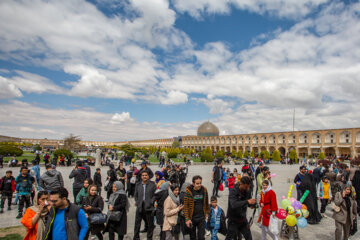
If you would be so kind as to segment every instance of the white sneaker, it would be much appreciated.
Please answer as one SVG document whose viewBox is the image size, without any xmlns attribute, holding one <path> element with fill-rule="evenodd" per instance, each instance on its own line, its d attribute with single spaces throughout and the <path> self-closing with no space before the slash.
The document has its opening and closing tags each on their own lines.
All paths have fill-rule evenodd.
<svg viewBox="0 0 360 240">
<path fill-rule="evenodd" d="M 210 231 L 206 230 L 206 236 L 208 236 L 212 233 Z"/>
</svg>

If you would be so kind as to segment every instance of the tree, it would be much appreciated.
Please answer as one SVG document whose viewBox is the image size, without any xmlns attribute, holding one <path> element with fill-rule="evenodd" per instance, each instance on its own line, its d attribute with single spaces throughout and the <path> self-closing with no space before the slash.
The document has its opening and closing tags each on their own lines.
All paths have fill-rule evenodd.
<svg viewBox="0 0 360 240">
<path fill-rule="evenodd" d="M 38 144 L 37 143 L 34 147 L 34 150 L 39 151 L 43 150 L 42 149 L 42 147 Z"/>
<path fill-rule="evenodd" d="M 219 159 L 223 159 L 224 157 L 224 151 L 223 150 L 219 150 L 217 153 L 216 151 L 215 158 Z"/>
<path fill-rule="evenodd" d="M 252 159 L 253 157 L 254 159 L 255 155 L 254 151 L 251 151 L 250 156 Z"/>
<path fill-rule="evenodd" d="M 243 156 L 244 158 L 248 158 L 249 154 L 249 152 L 247 151 L 245 151 Z"/>
<path fill-rule="evenodd" d="M 78 148 L 82 148 L 81 147 L 80 143 L 81 139 L 79 136 L 76 136 L 72 134 L 69 135 L 69 136 L 64 139 L 64 148 L 70 150 L 70 151 L 80 149 Z"/>
<path fill-rule="evenodd" d="M 318 157 L 319 160 L 324 160 L 325 158 L 325 154 L 322 152 L 321 151 Z"/>
<path fill-rule="evenodd" d="M 172 144 L 172 148 L 179 148 L 180 146 L 180 142 L 178 141 L 174 141 Z"/>
<path fill-rule="evenodd" d="M 232 158 L 235 158 L 237 154 L 236 150 L 232 150 L 231 155 Z"/>
<path fill-rule="evenodd" d="M 212 154 L 212 150 L 208 147 L 202 151 L 201 156 L 201 162 L 213 162 L 214 160 L 214 156 Z"/>
<path fill-rule="evenodd" d="M 289 158 L 290 159 L 294 160 L 296 163 L 298 159 L 297 153 L 295 149 L 294 149 L 290 151 Z"/>
<path fill-rule="evenodd" d="M 276 151 L 273 151 L 272 156 L 272 160 L 275 161 L 280 161 L 281 160 L 280 153 L 278 150 L 274 150 Z"/>
<path fill-rule="evenodd" d="M 0 148 L 0 155 L 6 156 L 10 155 L 11 156 L 21 156 L 23 154 L 23 150 L 19 148 L 14 145 L 1 145 Z"/>
<path fill-rule="evenodd" d="M 57 159 L 60 155 L 64 155 L 66 158 L 71 159 L 73 158 L 73 154 L 70 150 L 66 149 L 59 149 L 54 152 L 54 155 Z"/>
<path fill-rule="evenodd" d="M 242 159 L 243 158 L 243 154 L 241 150 L 239 150 L 236 155 L 237 158 Z"/>
<path fill-rule="evenodd" d="M 270 155 L 269 151 L 264 151 L 263 156 L 264 159 L 270 159 Z"/>
<path fill-rule="evenodd" d="M 178 148 L 172 148 L 168 151 L 168 155 L 167 155 L 169 159 L 172 158 L 177 158 L 178 155 L 180 151 Z"/>
</svg>

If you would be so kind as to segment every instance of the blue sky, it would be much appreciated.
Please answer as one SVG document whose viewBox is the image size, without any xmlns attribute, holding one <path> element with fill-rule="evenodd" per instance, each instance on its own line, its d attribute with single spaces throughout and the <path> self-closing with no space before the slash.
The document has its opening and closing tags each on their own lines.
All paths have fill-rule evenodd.
<svg viewBox="0 0 360 240">
<path fill-rule="evenodd" d="M 129 1 L 101 0 L 43 1 L 39 0 L 15 1 L 0 1 L 0 134 L 22 137 L 51 138 L 62 138 L 71 133 L 79 135 L 84 139 L 113 141 L 160 138 L 195 134 L 197 126 L 208 119 L 218 125 L 222 134 L 281 131 L 292 129 L 292 113 L 295 107 L 297 113 L 296 130 L 350 127 L 359 127 L 359 113 L 360 40 L 359 1 L 308 0 L 304 1 L 288 0 L 197 0 L 135 0 Z"/>
</svg>

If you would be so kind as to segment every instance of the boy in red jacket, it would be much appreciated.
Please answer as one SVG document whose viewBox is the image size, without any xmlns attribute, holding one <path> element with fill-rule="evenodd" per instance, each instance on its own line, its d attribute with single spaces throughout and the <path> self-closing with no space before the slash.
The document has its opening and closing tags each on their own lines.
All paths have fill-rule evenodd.
<svg viewBox="0 0 360 240">
<path fill-rule="evenodd" d="M 5 200 L 8 199 L 8 210 L 11 210 L 11 205 L 13 192 L 15 191 L 15 179 L 12 175 L 12 171 L 10 170 L 9 169 L 6 173 L 6 174 L 1 180 L 0 190 L 2 194 L 1 197 L 1 206 L 0 213 L 1 213 L 5 212 L 3 210 L 5 204 Z"/>
</svg>

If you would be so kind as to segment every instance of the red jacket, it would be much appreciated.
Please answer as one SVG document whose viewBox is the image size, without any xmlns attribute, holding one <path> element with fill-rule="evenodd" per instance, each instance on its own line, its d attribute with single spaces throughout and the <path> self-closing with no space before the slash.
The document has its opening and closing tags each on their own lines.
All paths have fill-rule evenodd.
<svg viewBox="0 0 360 240">
<path fill-rule="evenodd" d="M 228 180 L 228 188 L 231 189 L 232 189 L 235 183 L 235 179 L 237 178 L 234 177 L 229 177 Z"/>
<path fill-rule="evenodd" d="M 269 225 L 269 223 L 271 212 L 275 212 L 279 209 L 278 208 L 275 191 L 271 190 L 270 190 L 264 195 L 262 191 L 261 194 L 260 204 L 262 203 L 265 205 L 264 206 L 261 210 L 261 212 L 258 221 L 259 222 L 260 222 L 262 218 L 262 225 L 268 227 Z"/>
<path fill-rule="evenodd" d="M 38 224 L 37 222 L 34 226 L 32 223 L 32 219 L 35 215 L 36 213 L 32 210 L 29 208 L 27 208 L 24 215 L 21 220 L 21 223 L 26 227 L 27 231 L 26 235 L 24 238 L 24 240 L 36 240 Z"/>
</svg>

